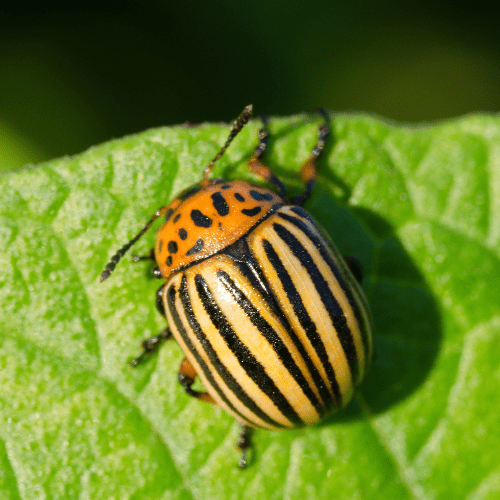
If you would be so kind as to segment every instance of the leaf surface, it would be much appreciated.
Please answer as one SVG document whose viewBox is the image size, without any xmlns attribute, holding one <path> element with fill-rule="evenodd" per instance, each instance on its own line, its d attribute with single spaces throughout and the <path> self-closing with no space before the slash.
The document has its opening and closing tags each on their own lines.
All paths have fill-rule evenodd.
<svg viewBox="0 0 500 500">
<path fill-rule="evenodd" d="M 183 353 L 173 340 L 166 343 L 158 354 L 133 371 L 126 363 L 140 352 L 139 342 L 165 327 L 154 306 L 154 292 L 160 284 L 150 277 L 147 265 L 124 258 L 108 281 L 99 284 L 99 275 L 112 254 L 142 228 L 149 217 L 179 191 L 198 181 L 203 170 L 225 140 L 229 126 L 208 124 L 197 128 L 179 127 L 156 129 L 107 143 L 74 157 L 56 160 L 0 176 L 0 297 L 2 301 L 0 365 L 0 497 L 13 499 L 62 498 L 212 499 L 497 498 L 500 494 L 500 368 L 500 117 L 475 115 L 431 126 L 409 127 L 391 124 L 366 116 L 334 115 L 333 136 L 320 163 L 319 180 L 306 207 L 345 254 L 359 258 L 365 271 L 364 287 L 373 312 L 376 329 L 374 363 L 356 398 L 344 411 L 318 426 L 282 432 L 255 431 L 252 463 L 245 472 L 236 469 L 238 424 L 221 410 L 189 399 L 178 385 L 176 374 Z M 300 168 L 314 145 L 319 118 L 302 116 L 271 120 L 272 137 L 266 161 L 295 195 L 300 193 Z M 244 167 L 254 148 L 259 123 L 253 120 L 240 134 L 214 169 L 215 176 L 256 180 Z M 155 241 L 153 231 L 134 246 L 134 253 L 146 253 Z"/>
</svg>

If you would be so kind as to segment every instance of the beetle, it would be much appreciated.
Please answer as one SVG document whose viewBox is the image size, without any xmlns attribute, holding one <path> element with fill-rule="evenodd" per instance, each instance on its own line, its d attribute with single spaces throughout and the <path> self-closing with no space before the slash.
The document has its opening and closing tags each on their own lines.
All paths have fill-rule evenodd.
<svg viewBox="0 0 500 500">
<path fill-rule="evenodd" d="M 330 130 L 328 113 L 322 111 L 324 122 L 319 128 L 317 143 L 302 168 L 303 194 L 287 200 L 285 186 L 262 161 L 269 137 L 267 119 L 263 118 L 258 144 L 248 164 L 249 170 L 275 187 L 277 191 L 249 182 L 209 177 L 213 167 L 252 115 L 252 106 L 247 106 L 233 124 L 225 144 L 205 169 L 201 181 L 178 194 L 174 200 L 158 209 L 141 231 L 113 255 L 101 275 L 100 281 L 106 280 L 125 253 L 161 216 L 165 219 L 157 233 L 155 247 L 144 258 L 156 261 L 155 276 L 165 280 L 156 293 L 156 307 L 167 320 L 169 326 L 158 335 L 143 342 L 143 353 L 130 363 L 135 366 L 164 339 L 173 335 L 185 354 L 178 373 L 178 379 L 187 393 L 197 399 L 221 406 L 243 425 L 238 444 L 242 452 L 240 467 L 246 466 L 251 428 L 284 429 L 318 422 L 347 404 L 368 370 L 372 355 L 372 323 L 370 310 L 360 285 L 359 267 L 355 259 L 343 257 L 314 220 L 302 207 L 311 194 L 316 177 L 316 164 L 324 149 Z M 201 379 L 206 391 L 198 391 L 191 388 L 197 376 Z"/>
</svg>

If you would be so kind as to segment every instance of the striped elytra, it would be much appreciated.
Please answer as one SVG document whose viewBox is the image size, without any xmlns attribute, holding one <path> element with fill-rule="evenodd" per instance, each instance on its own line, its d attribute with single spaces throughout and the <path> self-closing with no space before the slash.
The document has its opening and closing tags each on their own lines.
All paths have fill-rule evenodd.
<svg viewBox="0 0 500 500">
<path fill-rule="evenodd" d="M 289 200 L 283 184 L 261 160 L 267 146 L 269 133 L 265 119 L 259 133 L 259 142 L 248 164 L 249 170 L 275 187 L 278 192 L 253 183 L 209 178 L 213 166 L 252 115 L 249 105 L 233 124 L 226 143 L 205 170 L 201 181 L 180 193 L 173 201 L 157 210 L 143 229 L 113 256 L 101 275 L 101 281 L 107 279 L 121 258 L 158 218 L 165 217 L 158 231 L 155 247 L 143 258 L 156 260 L 155 276 L 166 280 L 157 291 L 157 308 L 167 319 L 168 327 L 157 336 L 143 342 L 144 352 L 132 362 L 133 367 L 172 334 L 186 354 L 177 373 L 179 380 L 187 394 L 222 407 L 243 425 L 238 445 L 243 453 L 240 466 L 246 465 L 246 450 L 250 446 L 249 428 L 283 429 L 316 423 L 343 407 L 349 402 L 368 370 L 372 355 L 372 325 L 369 307 L 358 280 L 360 276 L 352 258 L 344 258 L 302 206 L 312 193 L 316 174 L 316 163 L 323 150 L 330 131 L 328 114 L 323 111 L 324 124 L 320 126 L 316 145 L 301 171 L 305 189 L 303 195 Z M 200 377 L 206 392 L 192 389 L 196 377 Z"/>
<path fill-rule="evenodd" d="M 164 305 L 171 330 L 214 400 L 240 421 L 252 426 L 274 429 L 315 423 L 347 403 L 366 372 L 371 356 L 371 332 L 369 315 L 363 293 L 335 248 L 327 244 L 311 217 L 302 208 L 295 206 L 282 206 L 255 227 L 233 245 L 211 257 L 174 275 L 164 288 Z"/>
</svg>

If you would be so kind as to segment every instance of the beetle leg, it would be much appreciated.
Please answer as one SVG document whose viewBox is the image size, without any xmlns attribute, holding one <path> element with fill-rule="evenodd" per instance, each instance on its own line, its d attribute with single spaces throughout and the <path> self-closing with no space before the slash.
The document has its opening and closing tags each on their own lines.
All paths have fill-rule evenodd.
<svg viewBox="0 0 500 500">
<path fill-rule="evenodd" d="M 188 357 L 184 357 L 180 365 L 178 375 L 178 379 L 187 394 L 196 398 L 200 400 L 208 402 L 213 404 L 217 404 L 213 398 L 206 392 L 196 391 L 191 388 L 195 380 L 197 375 L 195 369 L 187 358 Z"/>
<path fill-rule="evenodd" d="M 279 192 L 280 196 L 285 197 L 286 193 L 286 189 L 284 185 L 278 177 L 274 175 L 270 168 L 263 164 L 260 159 L 265 152 L 266 151 L 269 137 L 269 133 L 267 117 L 263 116 L 261 117 L 262 123 L 262 127 L 259 131 L 259 143 L 254 152 L 248 164 L 248 167 L 251 172 L 277 187 Z"/>
<path fill-rule="evenodd" d="M 135 262 L 146 260 L 155 260 L 155 251 L 153 246 L 147 254 L 143 255 L 133 255 L 131 259 Z M 156 267 L 152 268 L 152 273 L 153 277 L 157 279 L 161 279 L 162 275 L 160 270 L 158 266 L 154 266 Z"/>
<path fill-rule="evenodd" d="M 241 450 L 242 454 L 241 458 L 239 462 L 239 468 L 245 468 L 247 464 L 247 453 L 248 449 L 252 447 L 251 441 L 251 437 L 252 429 L 245 424 L 241 424 L 241 429 L 239 438 L 237 442 L 237 447 Z"/>
<path fill-rule="evenodd" d="M 166 284 L 167 283 L 164 283 L 157 289 L 156 294 L 156 306 L 159 313 L 164 317 L 166 317 L 166 315 L 163 300 L 163 291 Z"/>
<path fill-rule="evenodd" d="M 155 257 L 154 248 L 155 247 L 151 248 L 147 254 L 143 255 L 133 255 L 132 258 L 133 261 L 136 262 L 144 260 L 155 260 Z"/>
<path fill-rule="evenodd" d="M 148 354 L 158 349 L 161 341 L 166 340 L 171 337 L 171 330 L 167 327 L 161 332 L 157 335 L 144 340 L 141 344 L 143 348 L 143 352 L 138 356 L 131 361 L 130 364 L 133 367 L 137 366 L 144 358 Z"/>
<path fill-rule="evenodd" d="M 361 284 L 363 277 L 363 271 L 362 266 L 359 260 L 351 256 L 343 256 L 344 260 L 349 268 L 351 272 L 358 282 Z"/>
<path fill-rule="evenodd" d="M 168 327 L 167 327 L 158 335 L 145 340 L 142 342 L 143 352 L 137 357 L 130 362 L 130 365 L 134 367 L 138 365 L 146 355 L 158 349 L 160 344 L 160 340 L 167 340 L 171 336 L 171 332 Z M 158 289 L 156 293 L 156 306 L 160 314 L 165 317 L 166 316 L 164 307 L 163 302 L 163 290 L 166 283 L 163 283 Z"/>
<path fill-rule="evenodd" d="M 178 379 L 187 394 L 203 401 L 217 405 L 216 401 L 206 392 L 196 391 L 191 388 L 197 376 L 196 372 L 190 361 L 185 356 L 181 362 L 178 374 Z M 239 464 L 239 468 L 245 468 L 247 464 L 247 452 L 250 447 L 251 449 L 251 434 L 252 430 L 249 426 L 242 424 L 239 438 L 237 442 L 237 446 L 241 450 L 242 454 Z"/>
<path fill-rule="evenodd" d="M 301 173 L 302 180 L 305 185 L 305 190 L 303 194 L 294 198 L 292 202 L 297 205 L 302 206 L 311 195 L 316 178 L 317 169 L 316 164 L 317 160 L 321 155 L 325 147 L 326 140 L 330 133 L 329 115 L 325 109 L 320 109 L 319 111 L 324 119 L 323 125 L 319 128 L 318 139 L 315 147 L 309 159 L 303 165 Z"/>
</svg>

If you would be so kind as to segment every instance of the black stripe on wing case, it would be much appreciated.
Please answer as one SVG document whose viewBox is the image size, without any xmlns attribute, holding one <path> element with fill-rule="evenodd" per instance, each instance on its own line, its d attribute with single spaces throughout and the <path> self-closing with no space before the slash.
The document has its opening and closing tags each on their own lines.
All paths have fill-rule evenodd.
<svg viewBox="0 0 500 500">
<path fill-rule="evenodd" d="M 353 381 L 357 381 L 359 372 L 358 360 L 353 338 L 342 309 L 335 298 L 327 283 L 308 252 L 294 235 L 282 225 L 278 223 L 273 223 L 273 227 L 277 234 L 287 245 L 304 267 L 308 273 L 328 313 L 336 331 L 347 359 L 350 368 Z"/>
<path fill-rule="evenodd" d="M 313 234 L 303 221 L 287 214 L 279 213 L 280 217 L 295 225 L 299 229 L 308 237 L 319 251 L 322 257 L 330 268 L 341 288 L 344 292 L 355 315 L 361 334 L 364 350 L 367 357 L 371 349 L 371 343 L 366 329 L 371 327 L 362 318 L 360 308 L 369 309 L 365 301 L 364 296 L 358 296 L 354 297 L 350 288 L 345 282 L 341 275 L 337 266 L 332 260 L 330 256 L 317 236 Z M 306 219 L 312 224 L 316 226 L 315 222 L 312 218 L 306 211 L 299 207 L 292 207 L 291 210 L 300 216 Z M 353 283 L 353 287 L 358 285 Z"/>
<path fill-rule="evenodd" d="M 237 286 L 231 278 L 226 272 L 219 270 L 217 274 L 219 278 L 238 304 L 263 336 L 264 336 L 283 363 L 284 366 L 302 389 L 303 392 L 317 411 L 319 415 L 325 410 L 315 395 L 300 369 L 296 364 L 284 343 L 278 334 L 258 311 L 252 303 Z M 304 350 L 302 344 L 296 340 L 301 347 L 306 360 L 309 359 Z"/>
<path fill-rule="evenodd" d="M 284 427 L 267 416 L 245 392 L 228 371 L 219 358 L 211 345 L 202 331 L 200 325 L 195 319 L 190 299 L 187 290 L 187 281 L 185 275 L 182 280 L 179 292 L 185 315 L 189 322 L 196 336 L 202 345 L 210 360 L 217 372 L 221 377 L 226 385 L 247 408 L 262 420 L 276 427 Z M 210 370 L 193 345 L 186 331 L 183 326 L 175 305 L 175 298 L 176 290 L 172 285 L 167 293 L 169 308 L 175 324 L 186 345 L 197 361 L 209 383 L 217 392 L 223 401 L 236 413 L 241 415 L 243 419 L 251 421 L 251 418 L 246 417 L 239 412 L 227 398 L 223 391 L 215 381 Z"/>
<path fill-rule="evenodd" d="M 193 354 L 197 362 L 203 371 L 204 374 L 210 384 L 217 392 L 223 401 L 234 411 L 236 411 L 231 403 L 220 389 L 203 359 L 199 355 L 192 343 L 183 325 L 175 304 L 177 291 L 172 284 L 167 291 L 167 297 L 168 307 L 177 329 L 190 352 Z M 184 303 L 184 307 L 186 315 L 189 320 L 189 313 L 185 310 L 188 309 Z M 182 277 L 182 287 L 185 283 L 186 278 Z"/>
<path fill-rule="evenodd" d="M 305 331 L 308 338 L 311 344 L 315 350 L 324 368 L 331 385 L 335 398 L 336 405 L 341 406 L 341 396 L 339 387 L 336 379 L 334 370 L 331 364 L 322 339 L 317 330 L 315 323 L 308 313 L 306 308 L 290 277 L 281 260 L 272 246 L 266 239 L 262 241 L 264 250 L 270 263 L 275 270 L 286 294 L 300 323 Z M 331 396 L 320 375 L 312 363 L 312 360 L 306 354 L 305 358 L 314 380 L 320 392 L 321 396 L 327 405 L 331 400 Z M 312 365 L 313 371 L 309 366 Z"/>
<path fill-rule="evenodd" d="M 201 275 L 196 275 L 195 280 L 196 288 L 200 298 L 212 322 L 226 343 L 229 348 L 237 358 L 240 364 L 247 374 L 258 386 L 274 403 L 279 410 L 293 423 L 297 425 L 303 424 L 303 422 L 290 404 L 278 389 L 273 381 L 266 372 L 265 368 L 260 364 L 250 352 L 246 345 L 240 340 L 230 325 L 227 319 L 216 303 L 210 290 L 206 282 Z"/>
<path fill-rule="evenodd" d="M 307 352 L 303 344 L 298 338 L 295 332 L 291 326 L 283 309 L 272 290 L 273 288 L 266 278 L 261 268 L 261 264 L 250 250 L 246 238 L 242 238 L 225 250 L 226 254 L 232 258 L 240 271 L 250 282 L 252 287 L 258 291 L 262 295 L 262 299 L 270 309 L 277 317 L 287 332 L 290 338 L 299 352 L 307 366 L 313 378 L 318 389 L 324 405 L 327 407 L 332 403 L 332 396 L 325 383 Z"/>
</svg>

